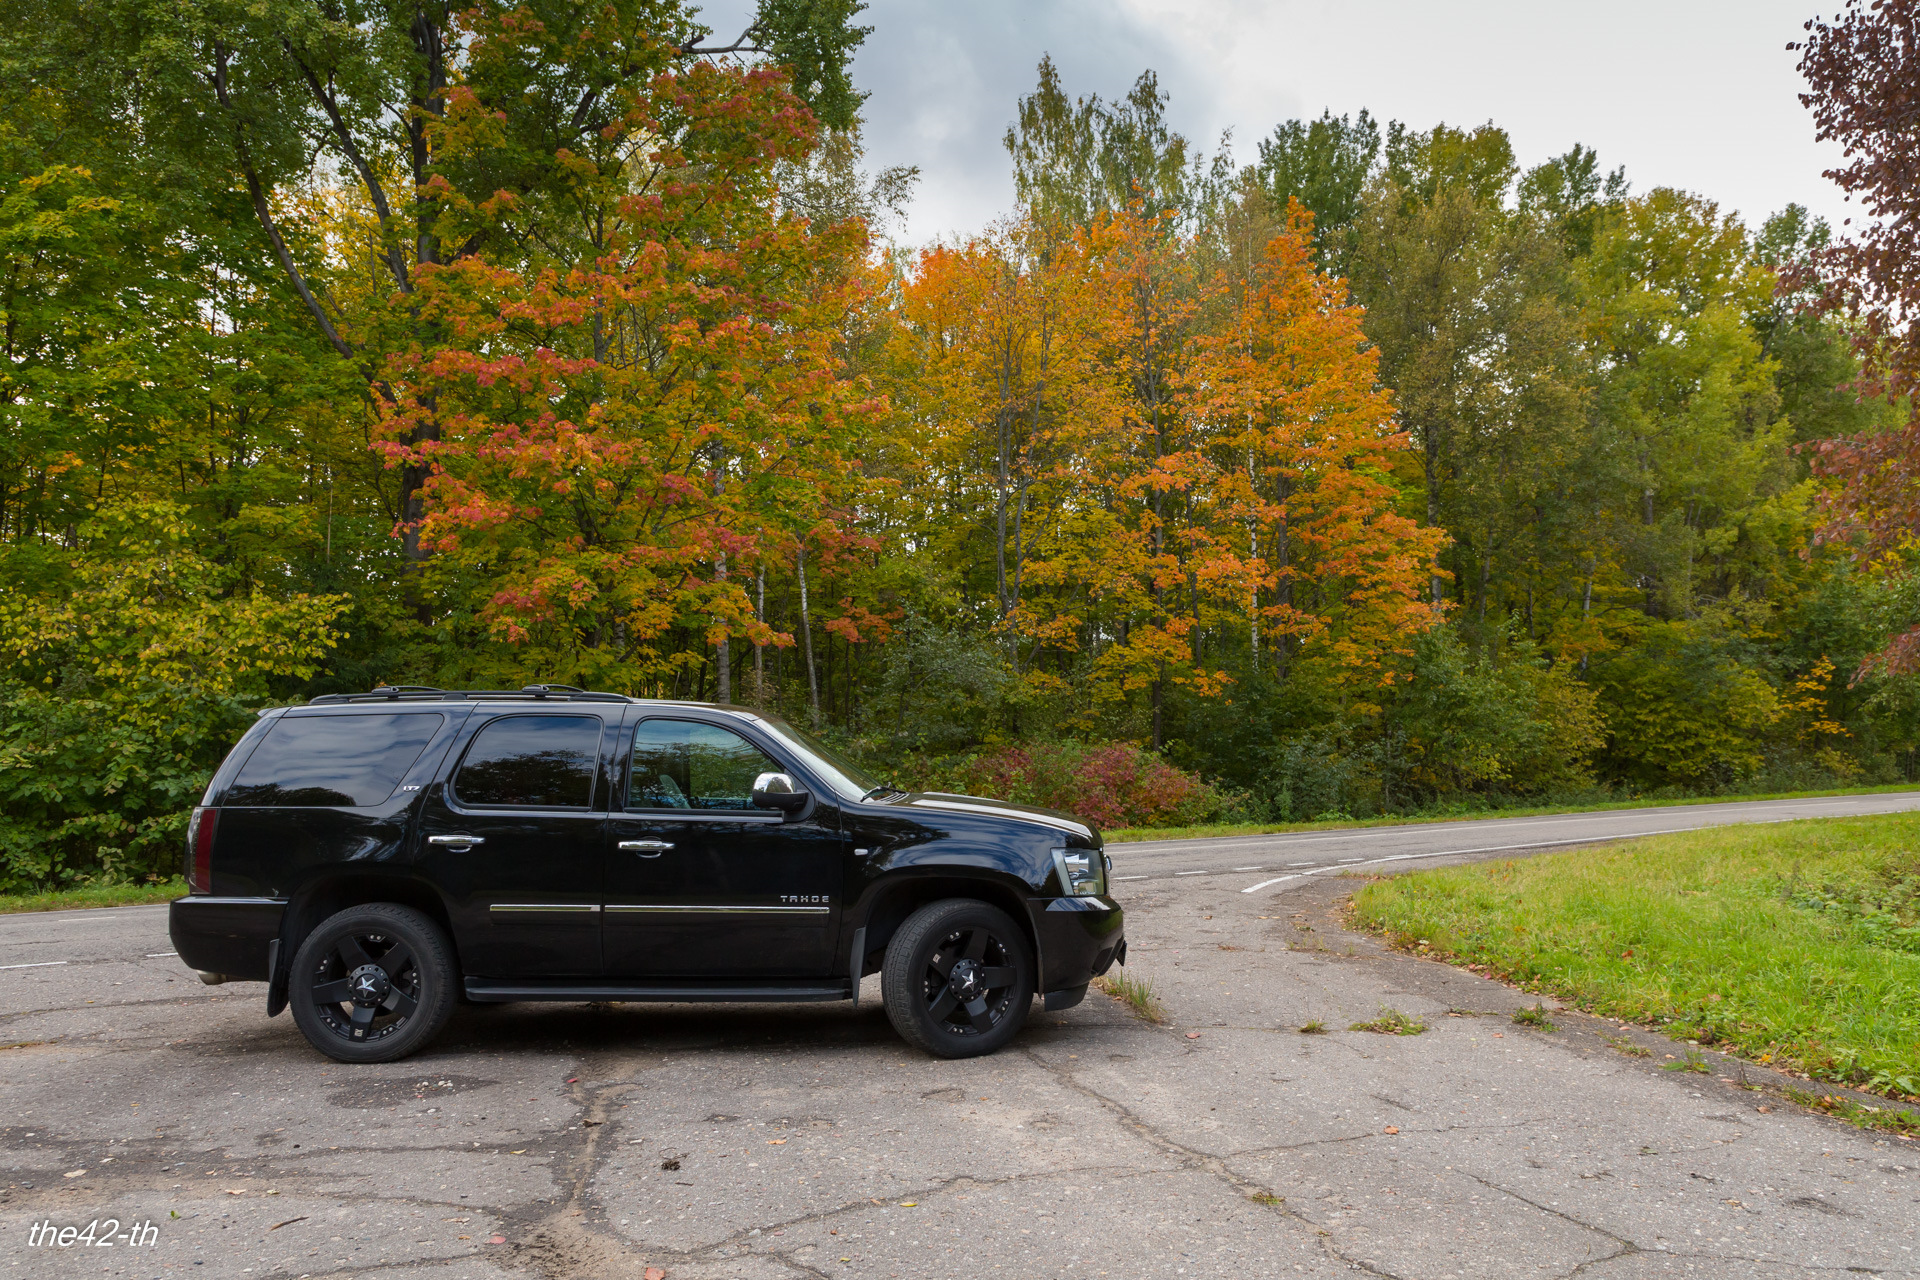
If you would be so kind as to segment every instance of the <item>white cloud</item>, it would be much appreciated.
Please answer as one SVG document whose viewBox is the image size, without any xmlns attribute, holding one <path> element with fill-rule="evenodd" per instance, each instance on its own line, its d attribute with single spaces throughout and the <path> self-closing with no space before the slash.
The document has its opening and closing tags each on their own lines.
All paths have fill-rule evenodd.
<svg viewBox="0 0 1920 1280">
<path fill-rule="evenodd" d="M 1170 93 L 1172 123 L 1208 149 L 1230 127 L 1243 161 L 1278 121 L 1359 108 L 1424 129 L 1440 121 L 1470 126 L 1490 119 L 1510 132 L 1522 164 L 1537 163 L 1579 142 L 1598 149 L 1603 166 L 1624 165 L 1636 191 L 1664 184 L 1695 190 L 1755 220 L 1795 200 L 1838 223 L 1849 211 L 1820 170 L 1837 162 L 1838 148 L 1815 146 L 1788 42 L 1799 37 L 1814 0 L 1456 0 L 1025 0 L 930 3 L 926 0 L 874 0 L 862 20 L 875 28 L 855 63 L 856 81 L 869 92 L 867 140 L 875 164 L 919 164 L 924 175 L 908 228 L 915 241 L 976 228 L 1010 207 L 1012 190 L 1000 141 L 1043 53 L 1052 53 L 1069 93 L 1118 96 L 1149 66 Z M 709 20 L 729 34 L 750 3 L 709 5 Z"/>
</svg>

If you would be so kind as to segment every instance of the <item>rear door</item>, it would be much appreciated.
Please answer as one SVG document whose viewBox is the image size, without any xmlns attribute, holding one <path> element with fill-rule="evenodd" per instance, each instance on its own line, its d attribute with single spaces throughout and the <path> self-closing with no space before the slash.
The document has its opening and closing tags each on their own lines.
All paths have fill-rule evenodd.
<svg viewBox="0 0 1920 1280">
<path fill-rule="evenodd" d="M 732 728 L 693 719 L 655 716 L 642 719 L 628 732 L 622 792 L 608 818 L 603 934 L 607 974 L 619 977 L 812 977 L 830 973 L 837 929 L 843 863 L 836 811 L 826 797 L 816 797 L 811 812 L 797 822 L 751 804 L 752 781 L 762 772 L 788 772 L 788 767 Z"/>
<path fill-rule="evenodd" d="M 606 790 L 599 757 L 608 726 L 597 711 L 541 708 L 538 712 L 476 711 L 446 782 L 434 786 L 422 805 L 421 860 L 450 903 L 464 972 L 475 977 L 597 976 L 601 970 L 599 927 Z"/>
</svg>

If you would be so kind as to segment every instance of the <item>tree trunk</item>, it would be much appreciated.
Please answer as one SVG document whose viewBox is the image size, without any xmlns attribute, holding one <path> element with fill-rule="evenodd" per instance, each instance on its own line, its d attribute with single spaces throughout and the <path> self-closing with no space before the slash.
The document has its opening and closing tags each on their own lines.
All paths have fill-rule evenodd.
<svg viewBox="0 0 1920 1280">
<path fill-rule="evenodd" d="M 809 692 L 809 703 L 814 727 L 818 729 L 821 725 L 821 709 L 811 633 L 804 542 L 797 551 L 797 570 L 801 618 Z"/>
<path fill-rule="evenodd" d="M 724 631 L 717 645 L 717 669 L 718 673 L 716 699 L 721 704 L 732 703 L 730 660 L 730 636 Z M 725 553 L 716 558 L 716 577 L 724 583 L 728 575 Z"/>
<path fill-rule="evenodd" d="M 1427 522 L 1429 528 L 1439 528 L 1438 469 L 1438 455 L 1439 451 L 1437 434 L 1430 426 L 1422 430 L 1426 494 Z M 1430 578 L 1431 599 L 1436 606 L 1444 602 L 1442 577 L 1436 571 Z"/>
</svg>

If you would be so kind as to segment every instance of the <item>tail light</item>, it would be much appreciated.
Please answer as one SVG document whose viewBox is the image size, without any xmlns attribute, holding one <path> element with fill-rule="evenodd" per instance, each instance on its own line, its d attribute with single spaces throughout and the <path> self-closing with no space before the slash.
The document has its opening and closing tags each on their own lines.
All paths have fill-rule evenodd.
<svg viewBox="0 0 1920 1280">
<path fill-rule="evenodd" d="M 203 894 L 211 891 L 211 857 L 220 809 L 211 807 L 195 807 L 190 818 L 187 836 L 187 879 L 190 892 Z"/>
</svg>

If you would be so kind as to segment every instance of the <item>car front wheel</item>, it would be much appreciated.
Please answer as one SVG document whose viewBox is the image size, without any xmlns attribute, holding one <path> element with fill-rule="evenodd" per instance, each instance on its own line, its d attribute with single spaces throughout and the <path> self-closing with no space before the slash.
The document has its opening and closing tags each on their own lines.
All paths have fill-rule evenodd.
<svg viewBox="0 0 1920 1280">
<path fill-rule="evenodd" d="M 1010 1041 L 1026 1020 L 1035 989 L 1034 962 L 1025 936 L 1006 913 L 986 903 L 967 899 L 948 899 L 929 904 L 912 914 L 888 943 L 883 970 L 883 998 L 891 1022 L 903 1039 L 935 1056 L 950 1059 L 992 1053 Z"/>
<path fill-rule="evenodd" d="M 310 1043 L 322 1053 L 344 1063 L 392 1062 L 416 1051 L 441 1030 L 453 1010 L 455 970 L 448 941 L 438 925 L 421 913 L 393 903 L 376 903 L 347 908 L 326 919 L 308 935 L 296 952 L 288 984 L 289 1004 L 297 1025 Z"/>
</svg>

